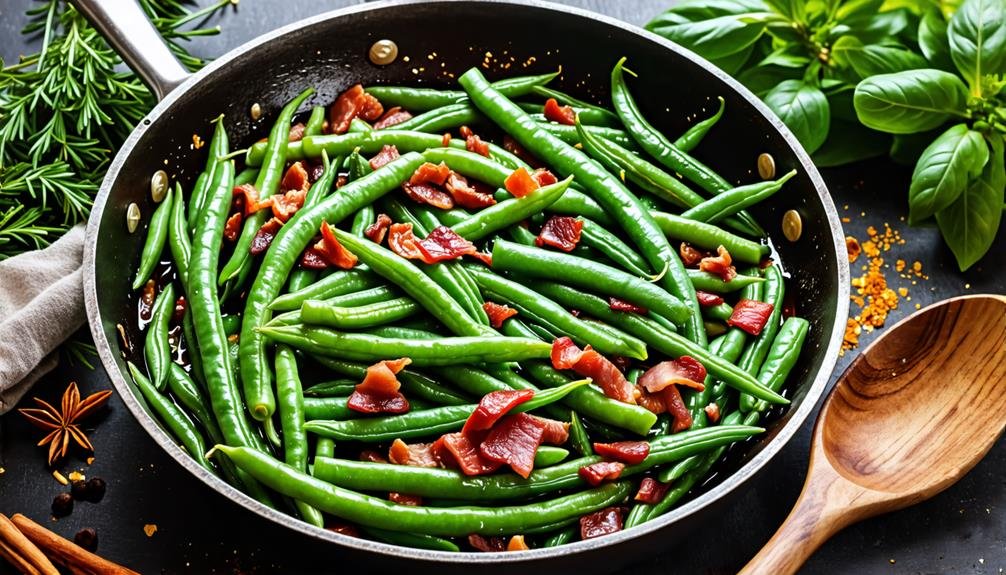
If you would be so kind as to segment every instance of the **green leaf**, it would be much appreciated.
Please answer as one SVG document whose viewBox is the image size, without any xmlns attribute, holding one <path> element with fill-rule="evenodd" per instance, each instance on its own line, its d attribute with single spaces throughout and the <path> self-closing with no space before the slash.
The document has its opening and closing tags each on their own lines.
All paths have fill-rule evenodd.
<svg viewBox="0 0 1006 575">
<path fill-rule="evenodd" d="M 877 43 L 886 38 L 896 38 L 909 27 L 912 20 L 912 13 L 906 9 L 899 9 L 888 12 L 880 12 L 867 21 L 865 25 L 854 28 L 854 34 L 863 42 L 867 44 Z"/>
<path fill-rule="evenodd" d="M 787 46 L 771 53 L 757 64 L 763 66 L 775 65 L 775 66 L 804 69 L 813 60 L 798 48 L 800 47 L 791 46 Z"/>
<path fill-rule="evenodd" d="M 993 137 L 991 144 L 991 157 L 980 177 L 970 183 L 967 188 L 953 204 L 936 214 L 936 219 L 944 239 L 954 254 L 961 271 L 968 269 L 986 253 L 995 239 L 1003 213 L 1004 193 L 1006 186 L 1006 169 L 1004 169 L 1004 158 L 1003 141 L 1001 137 Z"/>
<path fill-rule="evenodd" d="M 830 109 L 827 99 L 822 91 L 799 80 L 785 80 L 768 93 L 764 98 L 765 104 L 778 115 L 809 153 L 813 153 L 827 138 L 830 122 Z"/>
<path fill-rule="evenodd" d="M 707 20 L 723 16 L 763 12 L 769 11 L 769 7 L 761 0 L 686 0 L 677 4 L 646 25 L 647 29 L 652 31 L 656 25 L 670 25 Z"/>
<path fill-rule="evenodd" d="M 969 182 L 979 176 L 989 159 L 988 149 L 981 134 L 968 129 L 964 123 L 954 125 L 942 134 L 924 150 L 915 167 L 909 192 L 909 224 L 914 225 L 928 218 L 952 204 L 967 187 Z"/>
<path fill-rule="evenodd" d="M 729 55 L 719 59 L 711 59 L 710 61 L 725 72 L 731 76 L 736 75 L 739 70 L 745 66 L 754 50 L 755 45 L 753 44 L 739 52 Z"/>
<path fill-rule="evenodd" d="M 913 133 L 935 128 L 952 117 L 965 115 L 968 98 L 967 88 L 956 75 L 933 69 L 922 69 L 868 77 L 857 85 L 854 102 L 859 120 L 868 127 L 882 131 L 899 134 Z"/>
<path fill-rule="evenodd" d="M 923 54 L 933 66 L 951 72 L 955 69 L 950 56 L 948 35 L 947 31 L 948 25 L 939 9 L 934 8 L 926 12 L 920 22 L 918 33 L 918 43 Z"/>
<path fill-rule="evenodd" d="M 981 95 L 979 91 L 982 77 L 989 74 L 1003 73 L 1006 62 L 1006 10 L 1003 0 L 967 0 L 951 18 L 948 33 L 951 58 L 962 75 L 967 81 L 976 97 Z"/>
<path fill-rule="evenodd" d="M 850 26 L 855 26 L 859 25 L 873 17 L 879 12 L 884 0 L 848 0 L 840 5 L 837 10 L 835 16 L 838 22 Z"/>
<path fill-rule="evenodd" d="M 923 132 L 908 134 L 897 134 L 893 135 L 891 148 L 889 154 L 892 161 L 900 165 L 914 167 L 922 153 L 942 132 L 945 128 L 942 126 L 935 129 Z"/>
<path fill-rule="evenodd" d="M 668 25 L 651 23 L 650 30 L 691 50 L 708 59 L 715 60 L 740 52 L 755 43 L 763 33 L 767 24 L 763 22 L 746 22 L 740 16 L 730 15 L 694 22 Z"/>
<path fill-rule="evenodd" d="M 860 78 L 867 78 L 874 75 L 926 68 L 928 64 L 925 59 L 915 53 L 900 47 L 873 45 L 865 45 L 854 36 L 843 36 L 834 43 L 831 50 L 831 55 L 834 61 L 842 66 L 850 66 Z"/>
<path fill-rule="evenodd" d="M 833 116 L 831 123 L 829 137 L 819 149 L 811 156 L 815 165 L 822 168 L 839 166 L 871 158 L 886 155 L 891 144 L 891 135 L 866 128 L 856 121 L 846 121 Z"/>
<path fill-rule="evenodd" d="M 784 81 L 798 79 L 802 77 L 803 71 L 799 69 L 779 67 L 780 66 L 758 66 L 749 68 L 741 72 L 737 75 L 737 79 L 756 95 L 763 99 L 768 92 Z"/>
<path fill-rule="evenodd" d="M 791 21 L 803 24 L 806 20 L 805 4 L 804 0 L 765 0 L 765 3 L 773 10 Z"/>
<path fill-rule="evenodd" d="M 939 6 L 938 0 L 886 0 L 881 6 L 880 11 L 885 12 L 898 9 L 907 9 L 916 14 L 921 14 L 926 8 Z"/>
</svg>

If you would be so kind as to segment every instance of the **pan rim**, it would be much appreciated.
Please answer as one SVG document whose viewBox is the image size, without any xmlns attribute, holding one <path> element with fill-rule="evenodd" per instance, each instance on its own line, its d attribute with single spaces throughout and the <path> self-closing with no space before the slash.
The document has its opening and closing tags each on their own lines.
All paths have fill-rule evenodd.
<svg viewBox="0 0 1006 575">
<path fill-rule="evenodd" d="M 489 553 L 433 551 L 399 546 L 351 537 L 312 526 L 302 521 L 290 521 L 290 515 L 267 507 L 206 470 L 182 450 L 143 407 L 120 369 L 104 330 L 99 311 L 96 280 L 96 253 L 100 221 L 115 182 L 124 163 L 134 153 L 136 144 L 150 125 L 188 92 L 249 51 L 301 29 L 353 14 L 421 4 L 471 3 L 476 0 L 384 0 L 330 11 L 294 22 L 259 36 L 231 50 L 191 76 L 171 92 L 148 113 L 125 141 L 113 160 L 97 195 L 87 225 L 84 250 L 84 294 L 89 326 L 103 366 L 122 401 L 153 440 L 184 468 L 210 488 L 265 519 L 311 537 L 358 550 L 369 551 L 404 559 L 470 564 L 522 563 L 579 553 L 610 546 L 651 533 L 696 513 L 740 488 L 762 470 L 790 441 L 819 403 L 837 362 L 849 307 L 849 270 L 844 247 L 844 234 L 835 205 L 818 171 L 803 148 L 781 120 L 745 87 L 721 70 L 687 49 L 632 24 L 587 10 L 539 0 L 482 0 L 479 4 L 496 4 L 537 9 L 594 21 L 623 33 L 637 36 L 697 65 L 718 79 L 745 100 L 779 132 L 812 182 L 825 213 L 834 248 L 838 287 L 835 321 L 821 365 L 801 402 L 787 413 L 788 419 L 757 454 L 717 485 L 662 517 L 648 523 L 601 538 L 518 553 L 495 552 Z"/>
</svg>

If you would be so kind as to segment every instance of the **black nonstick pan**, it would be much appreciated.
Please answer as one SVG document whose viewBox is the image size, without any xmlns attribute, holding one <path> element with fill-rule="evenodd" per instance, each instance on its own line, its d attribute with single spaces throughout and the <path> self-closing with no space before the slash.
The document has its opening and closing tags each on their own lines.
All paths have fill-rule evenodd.
<svg viewBox="0 0 1006 575">
<path fill-rule="evenodd" d="M 162 100 L 126 141 L 111 166 L 92 210 L 85 247 L 85 298 L 90 325 L 103 364 L 123 400 L 152 438 L 178 462 L 212 489 L 262 517 L 316 539 L 329 541 L 384 565 L 439 562 L 437 570 L 459 570 L 467 564 L 480 564 L 479 569 L 505 569 L 610 571 L 690 534 L 699 521 L 720 512 L 793 436 L 820 399 L 836 361 L 848 313 L 849 277 L 842 230 L 832 200 L 809 158 L 778 118 L 737 82 L 695 54 L 641 29 L 592 13 L 540 2 L 449 0 L 380 2 L 331 12 L 284 27 L 237 48 L 191 77 L 176 63 L 132 0 L 75 0 Z M 149 194 L 151 174 L 162 169 L 189 189 L 205 160 L 205 151 L 192 150 L 194 133 L 208 141 L 213 118 L 225 113 L 232 143 L 247 145 L 264 136 L 280 107 L 308 85 L 318 91 L 305 105 L 327 104 L 354 83 L 445 86 L 471 66 L 480 66 L 490 78 L 562 70 L 557 87 L 585 100 L 606 101 L 610 68 L 623 55 L 640 78 L 633 80 L 633 90 L 646 116 L 668 135 L 686 130 L 687 118 L 711 112 L 718 95 L 726 100 L 726 115 L 697 150 L 697 156 L 732 182 L 753 182 L 759 153 L 772 154 L 779 174 L 796 167 L 798 175 L 782 192 L 752 211 L 769 232 L 790 279 L 788 289 L 800 314 L 811 321 L 810 336 L 786 392 L 793 405 L 768 421 L 768 432 L 735 451 L 690 501 L 656 521 L 606 537 L 554 548 L 517 553 L 442 553 L 386 545 L 318 529 L 266 507 L 208 473 L 178 447 L 147 410 L 127 374 L 118 326 L 123 326 L 128 337 L 140 342 L 129 285 L 142 248 L 143 234 L 127 232 L 126 207 L 137 202 L 146 221 L 154 207 Z M 385 38 L 396 42 L 400 56 L 391 64 L 377 67 L 367 57 L 372 44 Z M 795 242 L 783 239 L 780 220 L 787 210 L 797 210 L 802 220 L 802 236 Z M 253 122 L 248 112 L 255 102 L 263 109 L 262 119 Z"/>
</svg>

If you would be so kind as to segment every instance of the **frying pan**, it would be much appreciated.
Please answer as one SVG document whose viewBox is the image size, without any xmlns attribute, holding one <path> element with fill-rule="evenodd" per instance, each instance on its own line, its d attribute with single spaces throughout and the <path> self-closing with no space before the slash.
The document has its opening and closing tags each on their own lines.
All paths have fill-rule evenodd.
<svg viewBox="0 0 1006 575">
<path fill-rule="evenodd" d="M 610 570 L 687 535 L 699 522 L 720 512 L 753 476 L 788 442 L 817 404 L 835 364 L 848 310 L 849 282 L 843 236 L 837 213 L 818 173 L 792 134 L 756 97 L 711 64 L 679 46 L 630 25 L 581 10 L 540 2 L 449 0 L 380 2 L 335 11 L 286 26 L 233 50 L 191 76 L 171 56 L 133 0 L 75 0 L 77 4 L 161 99 L 125 142 L 112 163 L 94 205 L 87 229 L 84 266 L 86 311 L 101 360 L 121 398 L 153 440 L 209 488 L 263 517 L 313 538 L 328 541 L 385 564 L 439 561 L 438 570 L 457 570 L 476 562 L 480 569 L 522 568 L 540 571 L 561 569 Z M 639 77 L 632 82 L 633 92 L 648 118 L 666 134 L 679 134 L 687 128 L 686 118 L 710 113 L 718 95 L 726 99 L 726 114 L 695 153 L 731 182 L 754 181 L 756 156 L 764 151 L 774 156 L 779 174 L 796 167 L 799 175 L 779 194 L 751 211 L 776 239 L 775 247 L 790 277 L 788 288 L 800 314 L 812 322 L 803 356 L 791 376 L 787 392 L 793 405 L 773 414 L 762 437 L 734 450 L 696 497 L 660 519 L 610 536 L 555 548 L 516 553 L 442 553 L 406 548 L 358 539 L 315 528 L 262 505 L 207 472 L 186 455 L 152 417 L 127 374 L 116 325 L 122 325 L 131 341 L 140 341 L 129 286 L 143 244 L 143 229 L 131 235 L 124 224 L 127 205 L 136 201 L 147 221 L 153 208 L 149 192 L 150 175 L 162 168 L 189 190 L 206 155 L 192 149 L 193 133 L 209 140 L 210 121 L 224 112 L 232 142 L 247 144 L 263 136 L 281 106 L 308 85 L 318 92 L 305 106 L 328 103 L 350 85 L 383 83 L 445 86 L 470 66 L 481 66 L 490 79 L 563 69 L 556 86 L 584 99 L 605 100 L 611 66 L 623 54 Z M 378 68 L 366 58 L 371 44 L 386 37 L 396 42 L 401 54 L 393 64 Z M 803 235 L 796 243 L 780 239 L 781 214 L 792 208 L 802 216 Z M 257 102 L 265 113 L 259 123 L 251 120 L 247 111 Z"/>
</svg>

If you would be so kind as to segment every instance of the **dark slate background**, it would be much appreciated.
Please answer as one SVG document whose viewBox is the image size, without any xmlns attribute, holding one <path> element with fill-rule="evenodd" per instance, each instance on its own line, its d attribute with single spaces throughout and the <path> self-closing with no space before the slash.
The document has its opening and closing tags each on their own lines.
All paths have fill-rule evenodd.
<svg viewBox="0 0 1006 575">
<path fill-rule="evenodd" d="M 178 468 L 148 437 L 117 398 L 112 398 L 108 412 L 89 431 L 98 455 L 92 466 L 71 458 L 65 470 L 86 467 L 87 476 L 102 476 L 108 483 L 108 494 L 100 504 L 78 503 L 73 515 L 55 522 L 47 518 L 51 499 L 63 489 L 46 471 L 44 451 L 33 446 L 39 435 L 15 414 L 0 419 L 0 512 L 21 512 L 46 522 L 54 531 L 70 537 L 81 527 L 96 527 L 102 554 L 146 573 L 335 573 L 350 568 L 335 546 L 316 545 L 237 507 Z M 1006 568 L 1006 446 L 1001 440 L 978 466 L 959 483 L 928 502 L 894 514 L 865 521 L 837 535 L 815 554 L 801 573 L 870 574 L 1003 573 Z M 929 278 L 913 285 L 890 270 L 888 278 L 892 285 L 909 287 L 911 299 L 890 316 L 889 325 L 921 305 L 965 293 L 1006 293 L 1004 233 L 984 261 L 966 274 L 960 274 L 934 228 L 909 229 L 903 220 L 910 170 L 879 160 L 823 172 L 841 215 L 850 218 L 845 232 L 863 239 L 870 224 L 880 229 L 887 221 L 908 240 L 887 254 L 887 260 L 921 261 Z M 678 545 L 655 550 L 635 567 L 621 571 L 638 575 L 662 573 L 715 574 L 735 572 L 767 541 L 796 499 L 805 474 L 811 426 L 809 422 L 728 511 Z M 196 39 L 194 51 L 210 58 L 282 24 L 356 2 L 304 0 L 244 0 L 236 11 L 219 20 L 226 31 L 220 36 Z M 563 0 L 565 4 L 591 9 L 640 25 L 671 4 L 671 0 Z M 103 371 L 65 364 L 42 381 L 35 394 L 54 399 L 71 379 L 80 382 L 83 394 L 111 386 Z M 28 0 L 0 0 L 0 55 L 9 63 L 29 47 L 19 34 Z M 145 524 L 155 524 L 159 530 L 150 538 L 142 531 Z M 847 365 L 853 353 L 839 361 L 836 376 Z M 0 564 L 0 574 L 11 571 Z"/>
</svg>

